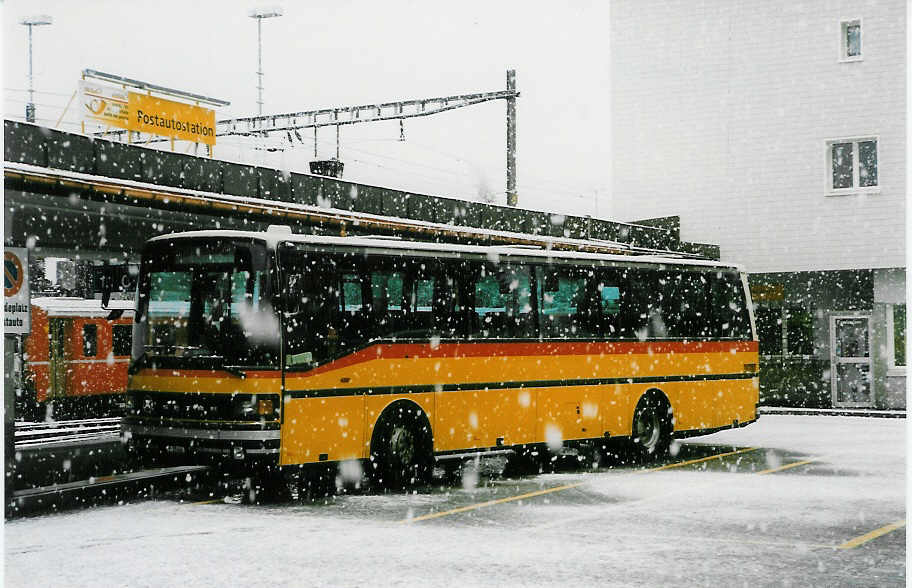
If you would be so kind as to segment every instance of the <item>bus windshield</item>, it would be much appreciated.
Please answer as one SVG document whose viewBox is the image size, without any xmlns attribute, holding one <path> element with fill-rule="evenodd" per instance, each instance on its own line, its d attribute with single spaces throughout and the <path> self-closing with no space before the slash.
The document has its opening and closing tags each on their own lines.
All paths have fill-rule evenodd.
<svg viewBox="0 0 912 588">
<path fill-rule="evenodd" d="M 143 257 L 133 351 L 134 362 L 169 367 L 217 368 L 222 367 L 274 367 L 278 365 L 280 325 L 272 304 L 272 285 L 266 248 L 263 242 L 222 240 L 176 240 L 153 242 Z"/>
</svg>

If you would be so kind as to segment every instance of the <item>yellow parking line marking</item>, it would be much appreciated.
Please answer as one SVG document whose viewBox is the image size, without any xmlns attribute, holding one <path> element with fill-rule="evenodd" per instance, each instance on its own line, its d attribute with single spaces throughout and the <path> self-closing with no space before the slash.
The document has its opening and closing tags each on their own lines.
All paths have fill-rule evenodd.
<svg viewBox="0 0 912 588">
<path fill-rule="evenodd" d="M 757 448 L 751 447 L 734 451 L 686 461 L 669 464 L 658 467 L 642 470 L 634 473 L 646 473 L 669 469 L 716 459 L 727 456 L 755 451 Z"/>
<path fill-rule="evenodd" d="M 577 487 L 585 484 L 587 482 L 580 482 L 541 490 L 515 496 L 498 499 L 470 505 L 453 509 L 401 520 L 400 523 L 410 523 L 437 518 L 490 506 L 561 491 Z"/>
<path fill-rule="evenodd" d="M 853 549 L 884 535 L 906 526 L 906 520 L 900 520 L 855 538 L 836 547 L 839 549 Z"/>
<path fill-rule="evenodd" d="M 219 503 L 224 501 L 224 498 L 215 498 L 217 499 L 213 499 L 204 501 L 194 502 L 189 505 L 205 505 L 210 504 Z"/>
<path fill-rule="evenodd" d="M 588 480 L 576 483 L 540 490 L 523 494 L 474 504 L 452 509 L 401 520 L 400 523 L 410 523 L 442 517 L 505 503 L 543 495 L 575 488 L 587 484 Z M 743 449 L 711 456 L 639 471 L 632 473 L 646 473 L 715 459 L 730 455 L 738 454 L 756 450 L 756 447 Z"/>
<path fill-rule="evenodd" d="M 812 462 L 817 461 L 817 458 L 812 458 L 804 461 L 795 462 L 778 467 L 765 470 L 758 472 L 757 471 L 757 475 L 762 475 L 769 474 L 805 465 Z"/>
</svg>

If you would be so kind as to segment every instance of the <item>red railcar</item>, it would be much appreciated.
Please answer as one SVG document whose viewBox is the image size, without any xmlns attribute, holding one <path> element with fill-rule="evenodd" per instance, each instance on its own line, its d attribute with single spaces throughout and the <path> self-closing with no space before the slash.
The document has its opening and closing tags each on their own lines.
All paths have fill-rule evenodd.
<svg viewBox="0 0 912 588">
<path fill-rule="evenodd" d="M 113 312 L 109 309 L 103 309 L 99 300 L 60 297 L 32 298 L 32 332 L 25 338 L 24 365 L 28 392 L 20 404 L 18 413 L 28 418 L 43 418 L 49 407 L 53 406 L 54 418 L 109 416 L 117 413 L 125 392 L 132 339 L 132 308 Z M 123 307 L 133 304 L 125 301 L 116 303 Z"/>
</svg>

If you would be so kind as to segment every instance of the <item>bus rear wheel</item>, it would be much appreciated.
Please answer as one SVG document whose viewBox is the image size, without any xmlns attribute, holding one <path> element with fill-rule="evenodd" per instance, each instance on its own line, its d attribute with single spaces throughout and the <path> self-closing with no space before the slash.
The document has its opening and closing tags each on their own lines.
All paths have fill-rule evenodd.
<svg viewBox="0 0 912 588">
<path fill-rule="evenodd" d="M 669 405 L 662 397 L 654 394 L 643 397 L 639 402 L 634 414 L 631 438 L 632 449 L 634 458 L 641 461 L 652 461 L 660 459 L 666 456 L 671 442 L 672 430 L 672 424 Z"/>
<path fill-rule="evenodd" d="M 432 440 L 430 425 L 420 408 L 414 405 L 400 404 L 387 410 L 380 422 L 371 445 L 371 462 L 374 481 L 385 487 L 396 489 L 421 485 L 430 482 L 433 469 Z"/>
</svg>

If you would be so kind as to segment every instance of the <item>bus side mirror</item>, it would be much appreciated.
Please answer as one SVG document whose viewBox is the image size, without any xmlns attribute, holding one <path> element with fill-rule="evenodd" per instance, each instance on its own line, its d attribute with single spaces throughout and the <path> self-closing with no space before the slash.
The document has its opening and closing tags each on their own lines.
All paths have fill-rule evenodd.
<svg viewBox="0 0 912 588">
<path fill-rule="evenodd" d="M 109 308 L 112 293 L 127 293 L 136 288 L 135 284 L 136 278 L 132 276 L 137 273 L 139 269 L 127 264 L 111 265 L 107 263 L 101 266 L 95 266 L 93 280 L 93 292 L 101 291 L 101 301 L 103 309 L 108 310 Z"/>
<path fill-rule="evenodd" d="M 112 278 L 110 270 L 110 266 L 105 265 L 102 271 L 101 280 L 102 293 L 101 304 L 103 309 L 108 310 L 111 296 L 112 286 Z"/>
</svg>

